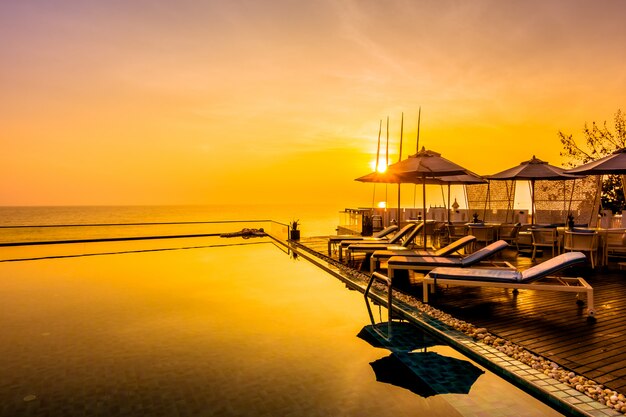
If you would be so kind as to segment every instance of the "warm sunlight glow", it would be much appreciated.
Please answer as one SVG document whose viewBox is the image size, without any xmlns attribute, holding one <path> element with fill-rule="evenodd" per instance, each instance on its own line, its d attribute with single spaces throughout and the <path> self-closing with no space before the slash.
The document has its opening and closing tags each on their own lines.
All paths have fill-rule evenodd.
<svg viewBox="0 0 626 417">
<path fill-rule="evenodd" d="M 371 161 L 379 154 L 378 171 L 398 161 L 402 113 L 402 160 L 423 146 L 481 175 L 493 174 L 537 155 L 553 165 L 564 165 L 558 131 L 581 140 L 585 123 L 611 121 L 616 111 L 626 105 L 622 55 L 613 53 L 626 43 L 623 2 L 578 2 L 564 9 L 561 2 L 409 2 L 394 0 L 383 2 L 291 2 L 275 0 L 264 2 L 184 2 L 184 7 L 162 2 L 147 11 L 133 2 L 114 3 L 59 0 L 56 7 L 20 2 L 0 1 L 0 57 L 2 148 L 0 155 L 0 205 L 53 205 L 271 203 L 316 202 L 320 195 L 342 207 L 371 203 L 371 194 L 353 180 L 377 169 Z M 394 16 L 393 29 L 376 31 L 382 15 Z M 580 63 L 580 51 L 603 58 L 601 67 L 593 60 Z M 417 144 L 417 119 L 421 107 L 420 136 Z M 553 35 L 557 22 L 559 36 Z"/>
<path fill-rule="evenodd" d="M 380 201 L 377 206 L 379 207 L 377 208 L 385 208 L 387 207 L 387 203 L 384 201 Z"/>
<path fill-rule="evenodd" d="M 371 161 L 370 162 L 369 166 L 370 164 L 371 171 L 376 171 L 382 173 L 386 172 L 387 168 L 385 164 L 385 160 L 386 159 L 383 158 L 379 159 L 378 168 L 376 168 L 376 161 L 375 159 Z"/>
</svg>

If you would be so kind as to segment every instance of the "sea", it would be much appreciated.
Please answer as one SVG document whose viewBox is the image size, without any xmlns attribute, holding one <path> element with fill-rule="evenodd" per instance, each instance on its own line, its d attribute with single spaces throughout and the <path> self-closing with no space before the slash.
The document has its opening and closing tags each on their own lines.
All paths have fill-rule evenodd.
<svg viewBox="0 0 626 417">
<path fill-rule="evenodd" d="M 336 234 L 336 226 L 340 223 L 342 207 L 329 205 L 225 205 L 118 206 L 0 206 L 0 243 L 89 239 L 192 234 L 230 233 L 246 228 L 260 228 L 269 221 L 286 226 L 297 220 L 302 236 L 318 236 Z"/>
</svg>

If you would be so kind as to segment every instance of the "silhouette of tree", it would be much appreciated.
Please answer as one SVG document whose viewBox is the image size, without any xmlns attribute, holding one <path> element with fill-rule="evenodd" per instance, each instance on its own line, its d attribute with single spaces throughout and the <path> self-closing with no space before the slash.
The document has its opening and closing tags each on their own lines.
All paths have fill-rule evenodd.
<svg viewBox="0 0 626 417">
<path fill-rule="evenodd" d="M 586 122 L 583 130 L 584 144 L 577 143 L 572 134 L 566 134 L 560 131 L 558 134 L 564 150 L 559 154 L 569 159 L 565 164 L 574 167 L 604 157 L 619 149 L 626 147 L 626 116 L 619 108 L 614 117 L 614 130 L 610 130 L 605 120 L 601 125 L 593 121 L 590 127 Z M 614 213 L 623 210 L 625 205 L 624 192 L 620 177 L 616 175 L 607 175 L 603 180 L 601 201 L 603 209 L 611 209 Z"/>
</svg>

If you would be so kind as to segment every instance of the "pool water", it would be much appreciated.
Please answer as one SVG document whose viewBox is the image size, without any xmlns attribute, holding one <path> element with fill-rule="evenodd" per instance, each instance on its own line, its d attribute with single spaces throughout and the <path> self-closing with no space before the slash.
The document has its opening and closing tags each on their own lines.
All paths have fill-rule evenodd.
<svg viewBox="0 0 626 417">
<path fill-rule="evenodd" d="M 432 391 L 424 395 L 393 383 L 376 381 L 375 363 L 392 355 L 391 351 L 356 336 L 371 324 L 363 296 L 305 260 L 290 258 L 266 237 L 252 242 L 241 239 L 199 238 L 174 241 L 124 242 L 54 246 L 65 257 L 0 263 L 0 416 L 421 416 L 551 416 L 559 413 L 474 363 L 479 372 L 467 395 Z M 51 256 L 51 248 L 0 248 L 0 260 Z M 461 354 L 437 341 L 425 349 L 428 354 L 468 361 Z M 93 256 L 70 256 L 82 253 L 111 253 Z M 375 316 L 386 317 L 386 312 L 375 309 Z M 431 368 L 437 381 L 437 367 Z M 426 356 L 410 356 L 417 361 Z"/>
</svg>

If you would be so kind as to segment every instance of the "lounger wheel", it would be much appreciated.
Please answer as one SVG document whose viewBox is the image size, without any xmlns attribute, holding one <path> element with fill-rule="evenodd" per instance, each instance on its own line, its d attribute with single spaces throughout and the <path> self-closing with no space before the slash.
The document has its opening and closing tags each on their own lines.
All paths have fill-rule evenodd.
<svg viewBox="0 0 626 417">
<path fill-rule="evenodd" d="M 594 309 L 589 309 L 587 313 L 588 313 L 587 320 L 589 322 L 596 322 L 595 311 Z"/>
</svg>

